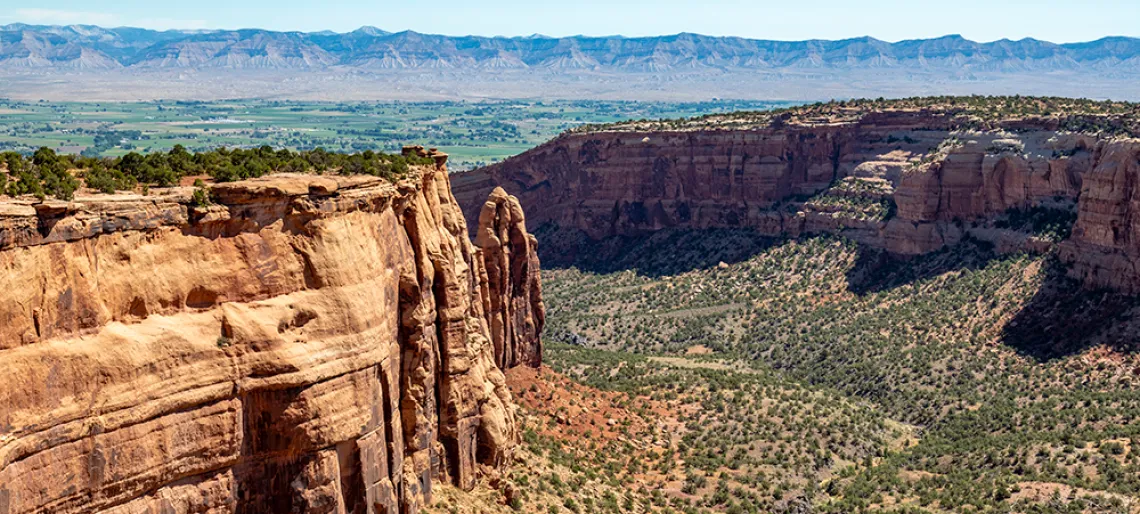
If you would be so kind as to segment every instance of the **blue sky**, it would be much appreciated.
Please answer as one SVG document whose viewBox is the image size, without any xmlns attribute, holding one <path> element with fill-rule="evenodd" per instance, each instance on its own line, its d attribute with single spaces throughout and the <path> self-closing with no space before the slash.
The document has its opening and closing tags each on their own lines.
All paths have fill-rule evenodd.
<svg viewBox="0 0 1140 514">
<path fill-rule="evenodd" d="M 80 0 L 52 1 L 4 0 L 7 5 L 0 13 L 0 24 L 19 22 L 43 24 L 86 23 L 107 26 L 138 26 L 160 29 L 260 28 L 305 31 L 330 30 L 344 32 L 369 24 L 390 31 L 406 30 L 453 35 L 609 35 L 645 36 L 686 32 L 778 40 L 835 39 L 868 35 L 890 41 L 955 34 L 982 41 L 1031 37 L 1058 42 L 1086 41 L 1112 35 L 1140 36 L 1140 0 L 960 0 L 949 2 L 882 0 L 713 0 L 691 1 L 667 0 L 495 0 L 375 1 L 353 0 L 204 0 L 182 1 L 152 0 Z"/>
</svg>

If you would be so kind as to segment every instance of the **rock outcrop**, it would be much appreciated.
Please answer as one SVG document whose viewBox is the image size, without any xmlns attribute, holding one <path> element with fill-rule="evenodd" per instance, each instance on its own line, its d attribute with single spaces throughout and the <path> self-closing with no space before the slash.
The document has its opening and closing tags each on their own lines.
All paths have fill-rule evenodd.
<svg viewBox="0 0 1140 514">
<path fill-rule="evenodd" d="M 1004 251 L 1043 251 L 1054 248 L 1088 284 L 1140 292 L 1140 252 L 1131 234 L 1138 226 L 1131 215 L 1137 171 L 1137 141 L 1060 132 L 1055 120 L 1031 118 L 992 123 L 979 130 L 968 120 L 942 112 L 897 110 L 867 113 L 853 121 L 775 124 L 743 130 L 713 126 L 703 130 L 643 131 L 637 129 L 570 133 L 505 162 L 452 177 L 457 198 L 470 218 L 478 213 L 487 194 L 497 186 L 518 197 L 533 230 L 546 224 L 580 231 L 594 239 L 637 234 L 668 228 L 748 227 L 767 235 L 792 237 L 812 233 L 839 233 L 869 246 L 905 256 L 932 252 L 968 237 L 989 241 Z M 1071 238 L 1060 245 L 1008 224 L 1011 213 L 1038 208 L 1072 213 L 1078 218 Z"/>
<path fill-rule="evenodd" d="M 537 255 L 537 239 L 527 232 L 525 216 L 517 198 L 510 196 L 501 188 L 495 188 L 480 212 L 475 242 L 483 251 L 488 286 L 484 290 L 484 310 L 488 313 L 498 367 L 507 369 L 522 365 L 538 368 L 541 364 L 542 350 L 539 336 L 545 322 L 545 311 L 541 294 L 540 265 Z"/>
<path fill-rule="evenodd" d="M 1121 289 L 1134 293 L 1140 293 L 1140 141 L 1130 141 L 1114 144 L 1100 150 L 1096 164 L 1084 177 L 1078 216 L 1071 238 L 1060 245 L 1061 258 L 1072 265 L 1071 273 L 1093 286 Z"/>
<path fill-rule="evenodd" d="M 395 184 L 373 177 L 276 176 L 212 187 L 213 206 L 191 206 L 191 189 L 173 189 L 150 196 L 95 196 L 68 202 L 0 205 L 0 352 L 0 513 L 413 513 L 430 501 L 433 481 L 446 480 L 469 489 L 482 468 L 508 464 L 519 433 L 502 366 L 538 364 L 543 314 L 533 239 L 522 230 L 519 206 L 496 195 L 490 201 L 507 205 L 506 216 L 491 218 L 485 229 L 508 239 L 474 246 L 441 162 L 435 169 L 414 168 L 409 178 Z"/>
</svg>

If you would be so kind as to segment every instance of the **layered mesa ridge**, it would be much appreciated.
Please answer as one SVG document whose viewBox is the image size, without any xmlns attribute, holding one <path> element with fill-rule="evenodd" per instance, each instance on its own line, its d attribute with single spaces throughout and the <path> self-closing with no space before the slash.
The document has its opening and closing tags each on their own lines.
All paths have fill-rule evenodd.
<svg viewBox="0 0 1140 514">
<path fill-rule="evenodd" d="M 983 122 L 948 110 L 897 108 L 857 114 L 839 120 L 773 121 L 749 127 L 734 127 L 734 120 L 710 119 L 701 126 L 640 123 L 568 133 L 523 154 L 494 165 L 452 177 L 456 195 L 465 212 L 475 215 L 488 191 L 500 186 L 520 199 L 533 231 L 545 225 L 578 231 L 593 239 L 635 235 L 667 228 L 742 227 L 774 236 L 833 233 L 900 256 L 925 254 L 970 238 L 991 242 L 1001 251 L 1056 251 L 1073 275 L 1092 287 L 1109 287 L 1136 294 L 1140 288 L 1140 140 L 1064 130 L 1056 115 Z"/>
</svg>

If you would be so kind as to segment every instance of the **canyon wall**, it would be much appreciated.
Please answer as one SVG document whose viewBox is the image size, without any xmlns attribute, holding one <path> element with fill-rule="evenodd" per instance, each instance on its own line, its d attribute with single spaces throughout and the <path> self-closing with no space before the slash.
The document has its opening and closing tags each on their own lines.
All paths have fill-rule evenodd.
<svg viewBox="0 0 1140 514">
<path fill-rule="evenodd" d="M 1093 286 L 1121 289 L 1140 295 L 1140 141 L 1131 140 L 1103 146 L 1091 164 L 1091 171 L 1085 174 L 1079 205 L 1079 214 L 1071 238 L 1060 245 L 1060 257 L 1072 265 L 1070 274 L 1081 278 Z"/>
<path fill-rule="evenodd" d="M 832 232 L 902 256 L 932 252 L 970 237 L 995 243 L 1001 251 L 1045 251 L 1056 247 L 1075 275 L 1090 283 L 1140 293 L 1140 249 L 1134 236 L 1140 223 L 1133 218 L 1139 144 L 1136 140 L 1103 138 L 1059 131 L 1056 121 L 1045 118 L 1013 120 L 975 129 L 959 117 L 918 110 L 867 113 L 854 122 L 795 124 L 748 129 L 710 127 L 706 130 L 647 131 L 627 130 L 569 133 L 505 162 L 452 177 L 455 194 L 468 216 L 475 216 L 489 191 L 497 186 L 518 197 L 533 230 L 547 224 L 581 231 L 592 239 L 639 234 L 666 228 L 748 227 L 773 237 Z M 1077 219 L 1070 237 L 1059 244 L 1007 224 L 1010 212 L 1036 208 L 1072 213 Z"/>
<path fill-rule="evenodd" d="M 85 196 L 72 202 L 0 202 L 0 363 L 0 514 L 58 513 L 414 513 L 431 500 L 433 482 L 445 480 L 469 489 L 482 471 L 508 464 L 519 433 L 503 373 L 504 366 L 539 364 L 543 310 L 533 239 L 523 231 L 518 203 L 499 193 L 487 204 L 509 206 L 486 216 L 477 230 L 507 237 L 471 244 L 466 223 L 451 193 L 442 159 L 436 168 L 414 168 L 409 178 L 393 184 L 379 178 L 285 175 L 212 186 L 213 205 L 193 206 L 189 187 L 146 195 Z"/>
</svg>

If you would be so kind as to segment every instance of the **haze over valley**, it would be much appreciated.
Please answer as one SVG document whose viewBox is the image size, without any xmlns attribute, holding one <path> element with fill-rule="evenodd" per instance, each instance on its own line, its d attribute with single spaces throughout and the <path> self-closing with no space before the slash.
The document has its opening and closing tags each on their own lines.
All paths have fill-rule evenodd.
<svg viewBox="0 0 1140 514">
<path fill-rule="evenodd" d="M 348 33 L 248 30 L 162 31 L 82 25 L 50 26 L 11 24 L 0 27 L 0 83 L 6 97 L 22 100 L 56 100 L 127 101 L 160 99 L 199 100 L 246 98 L 312 100 L 378 100 L 581 99 L 690 101 L 717 98 L 808 101 L 841 98 L 943 94 L 1016 94 L 1126 99 L 1140 99 L 1133 84 L 1140 73 L 1140 39 L 1110 36 L 1091 42 L 1059 44 L 1033 39 L 975 42 L 957 35 L 889 43 L 869 37 L 839 40 L 775 41 L 682 34 L 652 37 L 514 37 L 444 36 L 407 31 L 392 33 L 369 26 Z"/>
</svg>

